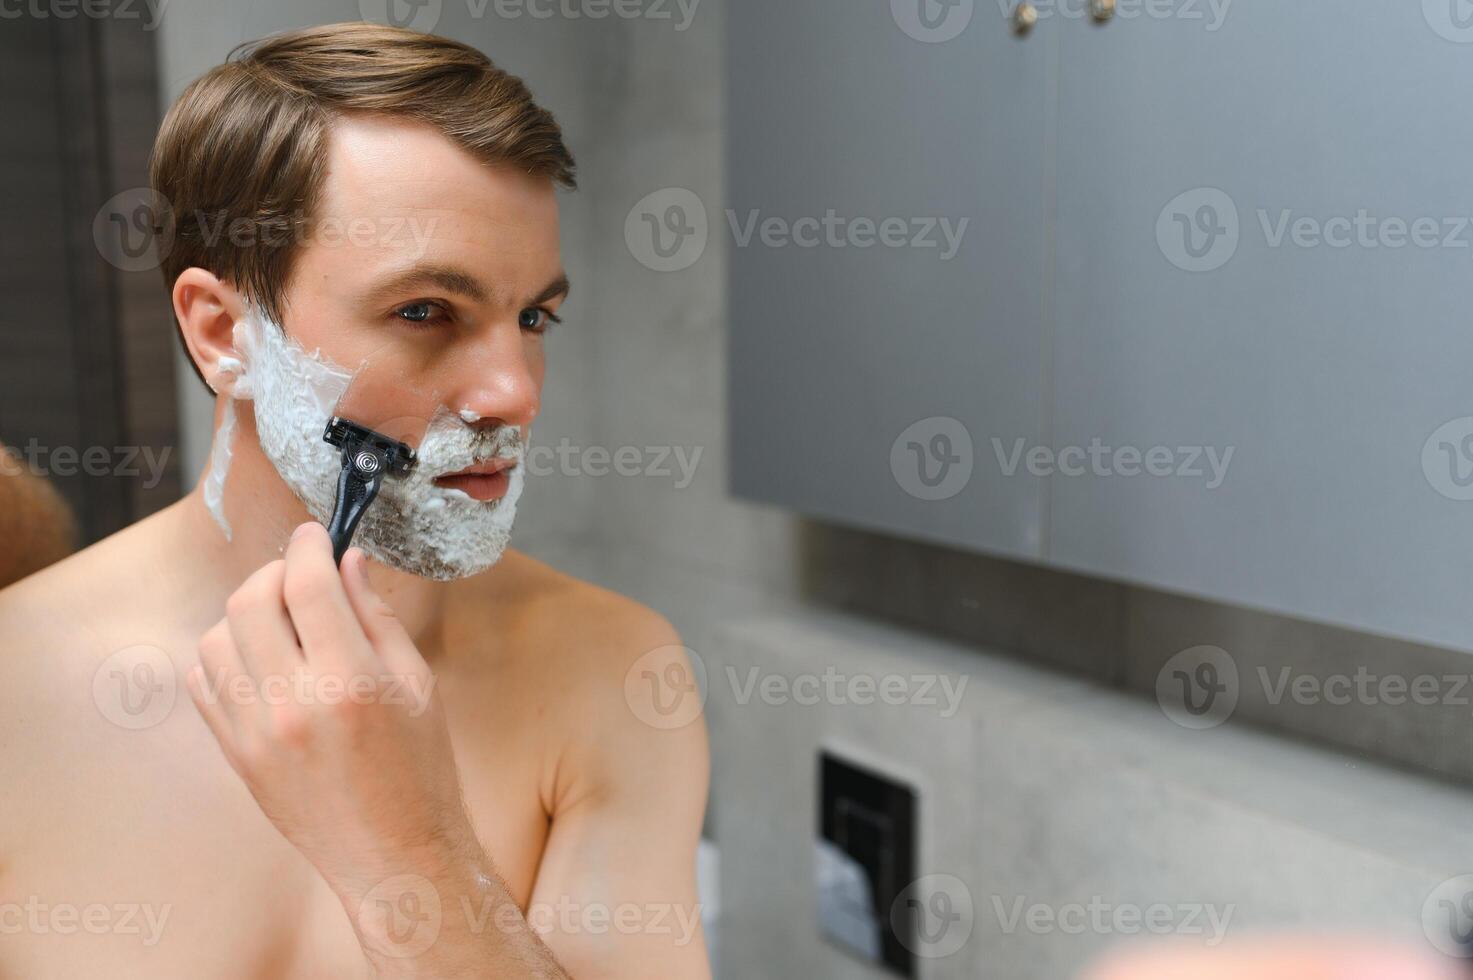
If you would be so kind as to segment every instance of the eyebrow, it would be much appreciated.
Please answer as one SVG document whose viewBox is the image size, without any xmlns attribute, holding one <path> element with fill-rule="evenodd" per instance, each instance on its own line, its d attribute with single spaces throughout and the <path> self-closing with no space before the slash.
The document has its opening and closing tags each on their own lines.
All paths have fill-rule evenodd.
<svg viewBox="0 0 1473 980">
<path fill-rule="evenodd" d="M 422 264 L 392 276 L 373 287 L 368 295 L 375 301 L 421 288 L 436 288 L 479 303 L 487 302 L 492 293 L 478 278 L 464 270 L 453 266 Z M 533 306 L 570 293 L 570 282 L 566 273 L 560 273 L 528 302 Z"/>
</svg>

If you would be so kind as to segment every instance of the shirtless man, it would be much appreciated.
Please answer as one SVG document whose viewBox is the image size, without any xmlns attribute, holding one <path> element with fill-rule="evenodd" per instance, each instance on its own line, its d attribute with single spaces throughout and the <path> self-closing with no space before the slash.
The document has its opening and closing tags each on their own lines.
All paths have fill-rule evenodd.
<svg viewBox="0 0 1473 980">
<path fill-rule="evenodd" d="M 373 528 L 366 521 L 339 569 L 298 470 L 318 450 L 305 444 L 271 451 L 268 436 L 302 391 L 281 391 L 282 364 L 359 365 L 368 351 L 403 377 L 403 406 L 431 391 L 474 445 L 522 445 L 537 412 L 545 364 L 542 333 L 555 318 L 568 286 L 561 265 L 555 183 L 571 185 L 572 164 L 554 120 L 480 54 L 448 40 L 363 24 L 335 25 L 272 38 L 195 82 L 159 132 L 153 184 L 172 203 L 173 244 L 163 262 L 181 335 L 201 376 L 216 390 L 214 459 L 201 485 L 177 504 L 0 593 L 0 978 L 708 977 L 693 869 L 708 777 L 705 731 L 698 714 L 671 720 L 650 679 L 680 676 L 689 667 L 672 627 L 648 609 L 511 551 L 493 534 L 444 543 L 431 562 L 411 523 Z M 507 516 L 521 475 L 499 454 L 480 474 L 426 473 L 421 496 L 436 498 L 437 511 Z M 206 235 L 217 212 L 257 220 L 301 208 L 312 230 L 335 220 L 339 235 Z M 260 347 L 271 328 L 295 343 L 295 361 L 277 362 L 274 383 Z M 418 234 L 341 234 L 365 216 Z"/>
</svg>

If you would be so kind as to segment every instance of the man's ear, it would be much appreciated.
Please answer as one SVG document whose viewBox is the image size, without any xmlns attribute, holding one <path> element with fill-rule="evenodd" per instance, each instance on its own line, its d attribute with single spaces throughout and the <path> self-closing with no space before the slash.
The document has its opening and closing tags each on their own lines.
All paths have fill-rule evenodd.
<svg viewBox="0 0 1473 980">
<path fill-rule="evenodd" d="M 234 287 L 203 268 L 192 267 L 185 270 L 177 277 L 172 290 L 173 307 L 188 352 L 198 370 L 216 393 L 231 394 L 238 374 L 231 367 L 239 364 L 240 356 L 234 345 L 233 327 L 244 315 L 246 305 L 244 299 Z"/>
</svg>

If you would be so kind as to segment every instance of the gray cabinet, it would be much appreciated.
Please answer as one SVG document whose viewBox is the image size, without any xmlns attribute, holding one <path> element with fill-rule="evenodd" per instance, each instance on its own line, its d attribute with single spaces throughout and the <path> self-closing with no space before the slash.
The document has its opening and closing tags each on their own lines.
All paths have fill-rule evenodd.
<svg viewBox="0 0 1473 980">
<path fill-rule="evenodd" d="M 960 420 L 975 434 L 979 418 L 1033 440 L 1041 431 L 1046 390 L 1042 324 L 1046 289 L 1050 50 L 1048 43 L 1015 45 L 999 14 L 980 4 L 959 36 L 934 44 L 886 3 L 855 4 L 850 0 L 745 0 L 728 5 L 728 132 L 726 213 L 711 218 L 728 241 L 731 482 L 734 492 L 831 519 L 1020 557 L 1041 558 L 1043 480 L 1005 476 L 976 462 L 943 418 Z"/>
<path fill-rule="evenodd" d="M 1466 109 L 1473 79 L 1473 36 L 1453 0 L 1347 6 L 1334 0 L 1119 3 L 1119 17 L 1101 27 L 1050 4 L 1029 38 L 1014 38 L 996 2 L 926 10 L 971 9 L 969 26 L 941 44 L 915 40 L 901 25 L 910 0 L 871 4 L 747 0 L 730 6 L 728 201 L 736 212 L 970 217 L 962 248 L 949 263 L 918 249 L 730 247 L 732 488 L 818 516 L 1210 598 L 1462 648 L 1473 640 L 1473 366 L 1473 129 Z M 934 500 L 896 469 L 898 435 L 912 423 L 939 415 L 959 419 L 972 442 L 970 479 L 954 495 Z"/>
<path fill-rule="evenodd" d="M 1439 426 L 1473 414 L 1473 132 L 1467 120 L 1473 48 L 1439 36 L 1420 5 L 1238 0 L 1214 32 L 1201 21 L 1146 17 L 1061 32 L 1053 444 L 1170 448 L 1177 464 L 1171 475 L 1056 476 L 1050 481 L 1051 561 L 1066 567 L 1332 622 L 1462 647 L 1473 645 L 1473 503 L 1444 496 L 1438 468 L 1470 467 L 1456 424 L 1427 446 Z M 1186 448 L 1233 452 L 1223 477 L 1180 475 Z"/>
</svg>

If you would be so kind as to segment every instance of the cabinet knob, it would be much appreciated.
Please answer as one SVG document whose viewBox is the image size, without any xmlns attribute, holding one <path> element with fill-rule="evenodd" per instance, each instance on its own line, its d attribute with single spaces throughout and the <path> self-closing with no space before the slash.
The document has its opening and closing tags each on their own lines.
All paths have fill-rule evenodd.
<svg viewBox="0 0 1473 980">
<path fill-rule="evenodd" d="M 1114 15 L 1116 8 L 1116 0 L 1090 0 L 1089 7 L 1091 15 L 1096 22 L 1103 22 L 1110 20 Z"/>
<path fill-rule="evenodd" d="M 1028 34 L 1036 24 L 1038 19 L 1038 12 L 1035 4 L 1027 0 L 1022 0 L 1012 9 L 1011 22 L 1014 33 L 1020 36 Z"/>
</svg>

